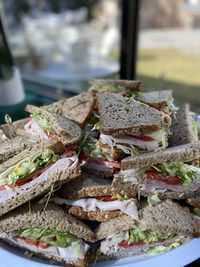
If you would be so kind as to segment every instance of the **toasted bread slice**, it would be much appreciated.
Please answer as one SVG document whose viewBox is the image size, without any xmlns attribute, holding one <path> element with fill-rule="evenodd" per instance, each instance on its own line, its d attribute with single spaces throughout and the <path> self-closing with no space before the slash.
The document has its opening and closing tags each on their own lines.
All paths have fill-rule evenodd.
<svg viewBox="0 0 200 267">
<path fill-rule="evenodd" d="M 135 97 L 135 99 L 152 107 L 158 110 L 165 112 L 169 114 L 171 111 L 171 107 L 173 102 L 172 91 L 170 90 L 162 90 L 158 91 L 144 92 Z"/>
<path fill-rule="evenodd" d="M 195 207 L 200 209 L 200 194 L 197 194 L 197 195 L 188 199 L 187 198 L 187 203 Z"/>
<path fill-rule="evenodd" d="M 48 123 L 55 133 L 56 137 L 55 138 L 60 142 L 66 146 L 68 147 L 72 147 L 76 145 L 81 139 L 82 135 L 82 131 L 80 127 L 74 122 L 62 116 L 56 115 L 54 115 L 51 113 L 38 107 L 30 105 L 27 105 L 25 110 L 31 113 L 38 113 L 48 121 Z"/>
<path fill-rule="evenodd" d="M 97 97 L 97 104 L 100 117 L 100 129 L 102 133 L 110 135 L 115 134 L 127 134 L 132 133 L 136 135 L 141 135 L 146 132 L 159 130 L 166 126 L 166 124 L 170 124 L 169 117 L 155 109 L 147 105 L 133 99 L 127 98 L 122 96 L 122 95 L 105 92 L 103 93 L 99 93 Z"/>
<path fill-rule="evenodd" d="M 169 142 L 169 146 L 174 146 L 181 145 L 198 141 L 198 133 L 195 121 L 193 119 L 190 113 L 190 108 L 189 104 L 183 104 L 179 109 L 172 118 L 172 124 L 170 129 Z"/>
<path fill-rule="evenodd" d="M 29 119 L 30 118 L 25 118 L 23 119 L 22 119 L 15 121 L 10 124 L 6 124 L 0 125 L 0 129 L 2 129 L 7 138 L 10 139 L 15 137 L 19 134 L 16 132 L 20 129 L 23 129 L 25 124 L 28 123 Z"/>
<path fill-rule="evenodd" d="M 198 141 L 192 143 L 168 148 L 162 151 L 153 152 L 145 153 L 132 157 L 128 157 L 122 160 L 121 164 L 123 170 L 130 169 L 134 169 L 132 168 L 138 169 L 148 167 L 154 164 L 167 162 L 176 161 L 184 161 L 184 162 L 192 160 L 199 157 L 200 153 L 200 142 Z"/>
<path fill-rule="evenodd" d="M 41 107 L 41 108 L 53 113 L 55 113 L 58 115 L 60 115 L 78 123 L 78 124 L 82 126 L 85 124 L 92 113 L 94 105 L 95 105 L 95 99 L 88 93 L 83 93 L 76 96 L 61 100 L 50 105 Z"/>
</svg>

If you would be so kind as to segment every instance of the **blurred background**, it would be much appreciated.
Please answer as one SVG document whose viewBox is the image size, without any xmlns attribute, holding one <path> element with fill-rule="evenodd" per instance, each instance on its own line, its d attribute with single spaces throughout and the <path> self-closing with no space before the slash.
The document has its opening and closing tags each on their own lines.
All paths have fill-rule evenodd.
<svg viewBox="0 0 200 267">
<path fill-rule="evenodd" d="M 20 68 L 26 91 L 26 101 L 44 104 L 67 95 L 72 95 L 87 90 L 89 78 L 120 78 L 129 79 L 133 78 L 142 80 L 144 90 L 173 89 L 178 105 L 186 100 L 191 103 L 193 111 L 200 111 L 200 0 L 134 0 L 130 1 L 122 0 L 58 0 L 0 0 L 0 7 L 8 32 L 7 37 L 15 64 Z M 1 108 L 1 113 L 6 112 Z"/>
</svg>

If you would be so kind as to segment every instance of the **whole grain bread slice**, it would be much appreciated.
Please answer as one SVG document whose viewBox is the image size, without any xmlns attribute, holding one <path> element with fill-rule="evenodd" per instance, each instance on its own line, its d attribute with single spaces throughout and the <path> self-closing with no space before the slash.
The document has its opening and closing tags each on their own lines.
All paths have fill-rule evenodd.
<svg viewBox="0 0 200 267">
<path fill-rule="evenodd" d="M 37 227 L 47 227 L 51 229 L 56 229 L 64 232 L 68 231 L 78 237 L 83 239 L 87 241 L 93 241 L 95 238 L 94 234 L 89 227 L 69 214 L 65 213 L 62 209 L 50 202 L 45 208 L 45 204 L 38 204 L 34 203 L 30 205 L 26 204 L 15 210 L 7 214 L 0 218 L 0 233 L 8 233 L 19 230 Z"/>
<path fill-rule="evenodd" d="M 1 142 L 0 151 L 0 163 L 4 162 L 5 161 L 19 153 L 25 149 L 29 147 L 32 147 L 33 144 L 26 138 L 16 137 L 13 138 L 8 140 L 2 143 Z"/>
<path fill-rule="evenodd" d="M 112 93 L 105 92 L 97 94 L 97 104 L 100 117 L 100 130 L 105 134 L 124 134 L 133 133 L 136 135 L 140 135 L 145 133 L 145 132 L 158 130 L 164 127 L 168 124 L 170 124 L 169 116 L 167 116 L 163 113 L 147 105 L 135 100 L 132 98 L 127 98 L 121 95 Z"/>
<path fill-rule="evenodd" d="M 134 169 L 132 168 L 138 169 L 146 167 L 148 167 L 154 164 L 167 162 L 176 161 L 182 161 L 184 162 L 192 160 L 199 157 L 200 155 L 200 142 L 198 141 L 192 143 L 168 148 L 162 151 L 151 152 L 145 153 L 132 157 L 128 157 L 124 159 L 121 161 L 122 168 L 123 170 L 130 169 Z"/>
<path fill-rule="evenodd" d="M 195 196 L 187 199 L 187 203 L 195 207 L 200 209 L 200 193 Z"/>
<path fill-rule="evenodd" d="M 181 145 L 193 142 L 198 141 L 198 134 L 195 122 L 192 117 L 190 113 L 190 108 L 189 104 L 185 103 L 187 104 L 182 105 L 175 114 L 172 118 L 172 124 L 170 129 L 170 133 L 168 143 L 169 141 L 169 146 L 174 146 Z"/>
<path fill-rule="evenodd" d="M 35 112 L 42 115 L 49 123 L 50 126 L 52 127 L 56 134 L 58 141 L 59 141 L 66 146 L 72 146 L 76 144 L 81 140 L 82 136 L 82 131 L 80 127 L 74 122 L 70 120 L 69 119 L 59 115 L 53 114 L 41 108 L 31 105 L 27 105 L 25 110 L 31 113 Z"/>
<path fill-rule="evenodd" d="M 83 93 L 76 96 L 61 100 L 50 105 L 45 106 L 41 107 L 41 108 L 50 112 L 55 113 L 76 122 L 82 126 L 85 124 L 92 113 L 94 105 L 95 105 L 95 99 L 88 93 Z"/>
<path fill-rule="evenodd" d="M 137 193 L 137 191 L 136 190 L 132 190 L 132 188 L 125 186 L 127 185 L 117 187 L 113 186 L 111 181 L 107 179 L 99 178 L 93 175 L 91 175 L 87 173 L 82 173 L 79 177 L 63 186 L 58 192 L 58 194 L 65 198 L 76 199 L 91 197 L 110 196 L 114 194 L 126 195 L 130 197 L 135 197 Z"/>
<path fill-rule="evenodd" d="M 161 111 L 168 111 L 169 114 L 170 110 L 171 107 L 169 106 L 170 102 L 173 102 L 172 91 L 170 90 L 162 90 L 158 91 L 144 92 L 135 97 L 135 99 L 152 107 L 157 109 Z"/>
<path fill-rule="evenodd" d="M 92 95 L 96 96 L 96 93 L 99 91 L 103 92 L 101 91 L 120 93 L 129 93 L 136 92 L 140 91 L 141 87 L 141 83 L 140 81 L 124 80 L 117 80 L 105 79 L 107 80 L 101 79 L 94 79 L 89 81 L 90 85 L 91 85 L 88 91 L 92 93 Z"/>
<path fill-rule="evenodd" d="M 163 231 L 167 233 L 174 233 L 181 234 L 187 236 L 191 236 L 195 235 L 198 231 L 198 227 L 189 211 L 183 208 L 177 203 L 171 201 L 171 200 L 167 200 L 161 202 L 154 206 L 147 206 L 143 208 L 139 211 L 139 217 L 140 221 L 138 223 L 130 218 L 129 216 L 125 215 L 109 221 L 101 223 L 99 227 L 95 231 L 96 236 L 98 240 L 104 239 L 108 236 L 113 235 L 122 231 L 130 230 L 132 228 L 138 227 L 147 230 L 158 230 Z"/>
<path fill-rule="evenodd" d="M 68 208 L 68 213 L 71 214 L 77 218 L 82 220 L 86 220 L 102 222 L 110 220 L 118 217 L 123 215 L 124 214 L 123 212 L 119 210 L 113 211 L 92 211 L 88 212 L 83 210 L 83 208 L 76 206 L 72 206 Z"/>
</svg>

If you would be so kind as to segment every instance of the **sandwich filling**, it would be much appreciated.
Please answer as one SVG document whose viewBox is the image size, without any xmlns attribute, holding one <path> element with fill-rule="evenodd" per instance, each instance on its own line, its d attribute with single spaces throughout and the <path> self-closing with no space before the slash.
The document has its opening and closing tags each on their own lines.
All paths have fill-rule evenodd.
<svg viewBox="0 0 200 267">
<path fill-rule="evenodd" d="M 54 129 L 51 126 L 48 120 L 43 116 L 39 113 L 35 112 L 34 111 L 31 115 L 30 121 L 24 126 L 24 129 L 27 134 L 39 138 L 48 140 L 51 139 L 56 138 L 56 133 Z"/>
<path fill-rule="evenodd" d="M 0 190 L 10 189 L 11 190 L 22 186 L 36 179 L 45 175 L 49 172 L 50 169 L 56 169 L 56 166 L 59 165 L 65 164 L 65 166 L 70 167 L 74 162 L 78 160 L 77 155 L 68 155 L 64 154 L 60 156 L 56 155 L 52 149 L 47 148 L 41 151 L 33 153 L 32 155 L 26 158 L 21 160 L 15 165 L 10 167 L 2 173 L 0 175 Z"/>
<path fill-rule="evenodd" d="M 113 169 L 113 173 L 121 168 L 121 166 L 120 162 L 114 161 L 112 159 L 111 155 L 105 150 L 101 148 L 98 140 L 88 135 L 85 135 L 85 139 L 81 146 L 80 157 L 81 161 L 81 165 L 92 168 L 98 170 L 111 172 L 109 171 Z"/>
<path fill-rule="evenodd" d="M 138 220 L 138 211 L 134 199 L 130 199 L 129 200 L 127 196 L 116 195 L 112 195 L 114 196 L 107 196 L 96 198 L 88 198 L 72 200 L 68 199 L 59 198 L 57 197 L 53 199 L 55 203 L 60 205 L 65 204 L 68 206 L 76 206 L 81 207 L 84 211 L 88 212 L 95 211 L 99 212 L 120 210 L 131 217 L 135 220 Z"/>
<path fill-rule="evenodd" d="M 5 240 L 25 249 L 27 249 L 32 252 L 45 254 L 65 260 L 69 260 L 84 259 L 85 255 L 89 249 L 89 245 L 79 238 L 68 232 L 61 232 L 60 230 L 47 228 L 28 228 L 30 229 L 25 229 L 11 233 L 7 234 L 6 233 L 0 234 L 0 238 L 5 239 Z"/>
<path fill-rule="evenodd" d="M 112 148 L 115 148 L 120 149 L 126 154 L 134 155 L 137 154 L 141 153 L 143 151 L 153 151 L 167 147 L 167 138 L 166 131 L 162 129 L 160 130 L 145 134 L 146 135 L 137 136 L 133 134 L 119 135 L 109 135 L 101 134 L 100 137 L 100 143 L 107 145 Z"/>
<path fill-rule="evenodd" d="M 135 228 L 128 231 L 124 231 L 114 235 L 108 237 L 101 242 L 100 251 L 102 253 L 105 255 L 111 255 L 116 254 L 122 252 L 129 252 L 137 254 L 141 252 L 153 253 L 154 254 L 168 251 L 169 250 L 174 247 L 178 247 L 181 243 L 184 237 L 176 234 L 177 233 L 169 233 L 163 232 L 159 230 L 147 230 Z"/>
<path fill-rule="evenodd" d="M 121 178 L 124 182 L 131 182 L 132 184 L 136 184 L 141 183 L 141 189 L 147 192 L 163 192 L 169 190 L 177 192 L 181 192 L 194 191 L 199 188 L 200 182 L 200 168 L 194 166 L 187 163 L 179 162 L 174 161 L 169 163 L 161 163 L 153 165 L 148 169 L 143 169 L 139 170 L 133 169 L 122 171 L 121 170 L 119 174 L 115 175 L 117 178 Z"/>
</svg>

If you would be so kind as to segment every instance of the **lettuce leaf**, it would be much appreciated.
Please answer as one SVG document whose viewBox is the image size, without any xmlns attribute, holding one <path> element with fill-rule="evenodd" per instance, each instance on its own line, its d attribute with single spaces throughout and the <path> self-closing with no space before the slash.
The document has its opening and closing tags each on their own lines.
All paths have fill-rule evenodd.
<svg viewBox="0 0 200 267">
<path fill-rule="evenodd" d="M 136 229 L 131 229 L 130 232 L 129 242 L 135 242 L 144 241 L 145 244 L 149 244 L 149 243 L 157 241 L 174 237 L 177 234 L 172 234 L 161 232 L 163 231 L 155 230 L 155 231 L 139 229 L 140 228 L 134 228 Z"/>
<path fill-rule="evenodd" d="M 98 130 L 99 132 L 100 126 L 99 116 L 97 116 L 97 115 L 93 113 L 93 114 L 89 121 L 87 125 L 90 129 L 92 131 Z"/>
<path fill-rule="evenodd" d="M 22 237 L 29 239 L 33 241 L 42 241 L 46 244 L 47 244 L 58 247 L 62 247 L 64 248 L 70 245 L 71 245 L 72 242 L 76 242 L 78 240 L 75 236 L 68 232 L 62 232 L 58 230 L 54 229 L 46 228 L 29 228 L 31 229 L 27 229 L 20 231 L 17 235 L 17 236 Z M 76 246 L 77 248 L 77 243 Z"/>
<path fill-rule="evenodd" d="M 129 199 L 130 198 L 126 195 L 114 194 L 112 196 L 113 199 L 116 199 L 120 201 L 125 201 Z"/>
<path fill-rule="evenodd" d="M 140 149 L 132 145 L 127 145 L 127 146 L 125 145 L 117 144 L 117 148 L 122 150 L 125 154 L 130 154 L 132 156 L 137 155 L 141 153 Z"/>
<path fill-rule="evenodd" d="M 23 178 L 42 167 L 49 165 L 51 163 L 55 162 L 58 158 L 58 157 L 54 152 L 53 150 L 49 149 L 44 149 L 43 151 L 38 153 L 38 152 L 34 154 L 29 157 L 22 160 L 15 165 L 11 167 L 1 174 L 0 175 L 0 185 L 9 185 L 13 184 L 18 180 Z"/>
<path fill-rule="evenodd" d="M 154 206 L 155 205 L 161 201 L 159 197 L 158 198 L 158 193 L 154 193 L 154 194 L 149 196 L 147 202 L 148 200 L 148 204 L 151 206 Z"/>
<path fill-rule="evenodd" d="M 183 186 L 184 185 L 190 185 L 195 178 L 197 173 L 197 172 L 191 169 L 190 165 L 189 165 L 182 162 L 172 162 L 168 163 L 158 164 L 152 166 L 152 168 L 153 168 L 159 172 L 160 172 L 165 176 L 177 176 L 181 178 Z"/>
<path fill-rule="evenodd" d="M 200 209 L 199 208 L 195 208 L 194 207 L 193 212 L 196 216 L 200 217 Z"/>
<path fill-rule="evenodd" d="M 156 247 L 149 250 L 148 251 L 149 254 L 155 255 L 161 253 L 166 252 L 172 249 L 173 248 L 175 248 L 181 245 L 180 244 L 179 242 L 175 242 L 167 246 L 162 245 L 156 246 Z"/>
<path fill-rule="evenodd" d="M 52 131 L 52 130 L 51 126 L 46 118 L 39 113 L 37 112 L 33 112 L 31 115 L 32 118 L 35 119 L 35 120 L 44 131 Z"/>
</svg>

